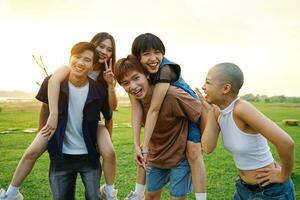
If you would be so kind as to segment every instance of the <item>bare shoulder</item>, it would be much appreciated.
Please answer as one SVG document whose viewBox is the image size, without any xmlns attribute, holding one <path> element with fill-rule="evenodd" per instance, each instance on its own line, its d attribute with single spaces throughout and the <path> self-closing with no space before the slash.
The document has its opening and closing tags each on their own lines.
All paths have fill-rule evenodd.
<svg viewBox="0 0 300 200">
<path fill-rule="evenodd" d="M 234 114 L 238 116 L 241 116 L 246 114 L 250 112 L 255 112 L 256 110 L 256 108 L 250 103 L 244 100 L 240 99 L 235 103 L 234 112 Z"/>
</svg>

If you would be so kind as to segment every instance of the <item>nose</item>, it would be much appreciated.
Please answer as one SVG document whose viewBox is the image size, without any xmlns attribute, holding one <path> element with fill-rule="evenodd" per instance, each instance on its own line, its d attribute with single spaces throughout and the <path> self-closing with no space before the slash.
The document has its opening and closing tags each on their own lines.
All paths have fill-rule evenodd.
<svg viewBox="0 0 300 200">
<path fill-rule="evenodd" d="M 205 84 L 203 84 L 202 88 L 201 86 L 202 90 L 205 90 Z"/>
<path fill-rule="evenodd" d="M 81 65 L 84 65 L 84 60 L 82 59 L 78 59 L 77 63 Z"/>
<path fill-rule="evenodd" d="M 136 89 L 137 86 L 138 85 L 133 82 L 130 82 L 129 85 L 130 90 L 133 91 Z"/>
<path fill-rule="evenodd" d="M 150 55 L 150 60 L 155 60 L 156 58 L 155 53 L 151 52 Z"/>
<path fill-rule="evenodd" d="M 99 52 L 100 53 L 105 54 L 105 56 L 108 52 L 109 51 L 105 48 L 101 48 Z"/>
</svg>

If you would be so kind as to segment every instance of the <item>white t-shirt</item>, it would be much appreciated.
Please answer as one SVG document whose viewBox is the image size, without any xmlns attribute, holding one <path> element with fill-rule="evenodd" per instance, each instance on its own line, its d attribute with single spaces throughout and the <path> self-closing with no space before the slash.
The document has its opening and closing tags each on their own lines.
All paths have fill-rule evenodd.
<svg viewBox="0 0 300 200">
<path fill-rule="evenodd" d="M 65 154 L 71 154 L 76 155 L 87 154 L 88 152 L 83 138 L 82 131 L 83 110 L 87 97 L 89 89 L 89 85 L 88 83 L 85 85 L 81 87 L 76 87 L 71 83 L 69 81 L 69 94 L 68 117 L 67 124 L 63 143 L 63 147 L 62 152 Z"/>
</svg>

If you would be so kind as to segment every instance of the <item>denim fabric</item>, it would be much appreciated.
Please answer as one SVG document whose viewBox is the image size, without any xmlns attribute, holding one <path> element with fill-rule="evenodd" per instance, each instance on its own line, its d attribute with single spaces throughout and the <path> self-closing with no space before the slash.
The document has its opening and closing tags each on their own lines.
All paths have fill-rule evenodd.
<svg viewBox="0 0 300 200">
<path fill-rule="evenodd" d="M 236 191 L 234 195 L 234 200 L 294 200 L 295 198 L 295 194 L 294 187 L 293 183 L 291 179 L 283 183 L 276 183 L 269 187 L 263 188 L 262 186 L 261 190 L 251 190 L 246 187 L 242 182 L 242 181 L 239 177 L 236 182 Z"/>
<path fill-rule="evenodd" d="M 49 180 L 52 194 L 52 198 L 55 200 L 75 200 L 75 194 L 76 182 L 77 174 L 79 173 L 82 181 L 85 188 L 85 199 L 90 200 L 97 200 L 101 199 L 99 194 L 100 180 L 100 166 L 99 161 L 97 166 L 95 166 L 89 160 L 87 155 L 75 155 L 65 156 L 64 154 L 64 158 L 60 159 L 52 157 L 51 156 L 50 161 Z"/>
<path fill-rule="evenodd" d="M 201 136 L 199 127 L 199 123 L 196 123 L 189 121 L 188 132 L 188 140 L 193 142 L 197 143 L 201 142 Z M 171 84 L 172 85 L 182 89 L 190 95 L 195 99 L 199 99 L 195 92 L 193 90 L 184 80 L 180 73 L 179 79 Z M 161 66 L 166 65 L 178 65 L 164 57 L 162 61 Z M 179 68 L 179 65 L 178 66 Z"/>
<path fill-rule="evenodd" d="M 180 164 L 170 169 L 163 169 L 155 167 L 152 166 L 149 172 L 147 172 L 147 178 L 146 176 L 147 186 L 147 191 L 152 192 L 158 191 L 162 189 L 165 184 L 169 183 L 169 188 L 170 192 L 173 197 L 183 197 L 187 195 L 192 189 L 191 177 L 189 165 L 187 160 L 183 160 Z"/>
</svg>

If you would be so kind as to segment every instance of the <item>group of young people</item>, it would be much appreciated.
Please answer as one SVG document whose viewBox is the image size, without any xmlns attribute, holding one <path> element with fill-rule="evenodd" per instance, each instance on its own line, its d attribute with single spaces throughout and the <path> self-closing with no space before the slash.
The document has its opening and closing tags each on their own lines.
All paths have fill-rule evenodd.
<svg viewBox="0 0 300 200">
<path fill-rule="evenodd" d="M 0 200 L 24 199 L 19 188 L 39 157 L 48 149 L 50 159 L 49 180 L 53 199 L 62 200 L 75 199 L 76 176 L 79 172 L 85 188 L 85 199 L 117 199 L 117 191 L 115 187 L 116 157 L 112 141 L 112 111 L 116 109 L 118 103 L 115 91 L 116 81 L 128 92 L 132 108 L 131 116 L 135 156 L 137 166 L 135 190 L 126 196 L 127 200 L 160 199 L 162 188 L 168 183 L 171 199 L 186 199 L 187 194 L 194 190 L 196 200 L 207 198 L 206 189 L 206 176 L 203 153 L 209 154 L 215 149 L 220 132 L 224 146 L 232 154 L 238 173 L 234 199 L 294 199 L 294 187 L 290 177 L 294 163 L 294 143 L 290 136 L 248 103 L 238 98 L 239 91 L 243 84 L 243 74 L 240 68 L 232 63 L 220 63 L 210 69 L 202 89 L 207 96 L 203 97 L 199 89 L 194 90 L 182 79 L 180 66 L 164 57 L 166 51 L 163 42 L 155 34 L 147 33 L 137 36 L 133 42 L 131 55 L 120 59 L 116 62 L 114 37 L 107 33 L 103 32 L 95 35 L 90 42 L 79 42 L 72 47 L 69 65 L 61 67 L 45 79 L 36 97 L 42 104 L 39 122 L 39 132 L 20 160 L 7 191 L 1 189 Z M 268 145 L 268 141 L 275 145 L 280 158 L 281 164 L 275 161 Z M 103 159 L 102 166 L 106 184 L 100 187 L 101 165 L 99 161 L 100 154 Z M 142 143 L 140 138 L 142 125 L 144 125 L 144 138 Z M 100 111 L 104 118 L 104 124 L 101 123 Z"/>
</svg>

